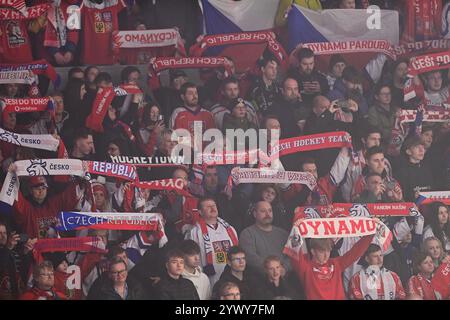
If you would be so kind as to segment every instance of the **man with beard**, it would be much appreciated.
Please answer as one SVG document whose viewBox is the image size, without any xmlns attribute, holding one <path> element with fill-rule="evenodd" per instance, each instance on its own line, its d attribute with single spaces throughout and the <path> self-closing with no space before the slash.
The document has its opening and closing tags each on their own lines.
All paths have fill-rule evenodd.
<svg viewBox="0 0 450 320">
<path fill-rule="evenodd" d="M 296 79 L 299 85 L 303 99 L 306 104 L 310 104 L 316 95 L 326 95 L 329 90 L 328 82 L 325 76 L 318 72 L 315 68 L 315 60 L 314 53 L 311 49 L 307 48 L 301 48 L 296 55 L 298 62 L 298 67 L 294 69 L 289 70 L 288 76 Z"/>
<path fill-rule="evenodd" d="M 198 103 L 199 101 L 197 87 L 194 83 L 187 82 L 181 87 L 180 92 L 181 99 L 183 100 L 184 105 L 174 110 L 169 123 L 169 127 L 174 130 L 179 129 L 185 129 L 189 131 L 192 137 L 194 136 L 194 122 L 202 123 L 202 135 L 207 129 L 216 128 L 213 117 L 210 112 L 202 108 Z"/>
<path fill-rule="evenodd" d="M 246 257 L 248 266 L 254 269 L 262 276 L 264 275 L 264 260 L 269 256 L 274 255 L 280 257 L 286 270 L 290 270 L 290 264 L 288 259 L 282 253 L 282 251 L 289 235 L 287 231 L 272 225 L 273 218 L 272 207 L 270 203 L 266 201 L 260 201 L 256 203 L 253 213 L 255 218 L 255 222 L 252 226 L 248 227 L 241 232 L 239 245 L 246 253 Z"/>
</svg>

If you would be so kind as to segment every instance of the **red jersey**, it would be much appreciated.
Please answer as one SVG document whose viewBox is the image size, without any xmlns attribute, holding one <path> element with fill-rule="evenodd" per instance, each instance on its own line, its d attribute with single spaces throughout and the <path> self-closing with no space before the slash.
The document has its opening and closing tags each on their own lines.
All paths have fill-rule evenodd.
<svg viewBox="0 0 450 320">
<path fill-rule="evenodd" d="M 61 292 L 60 292 L 53 288 L 49 291 L 42 290 L 36 287 L 29 290 L 23 294 L 20 298 L 20 300 L 67 300 L 66 296 Z"/>
<path fill-rule="evenodd" d="M 27 21 L 23 20 L 0 20 L 0 63 L 25 63 L 30 62 L 33 60 L 30 42 L 27 29 Z"/>
<path fill-rule="evenodd" d="M 57 214 L 62 211 L 74 210 L 78 200 L 76 193 L 76 184 L 72 184 L 62 193 L 46 199 L 42 205 L 34 205 L 23 196 L 21 192 L 18 193 L 18 201 L 15 201 L 13 208 L 14 210 L 14 217 L 17 223 L 25 233 L 26 233 L 32 238 L 49 238 L 49 228 L 57 224 Z"/>
<path fill-rule="evenodd" d="M 436 300 L 438 299 L 437 294 L 434 290 L 431 284 L 431 280 L 429 280 L 420 274 L 417 275 L 413 276 L 409 279 L 408 284 L 408 294 L 415 294 L 420 296 L 425 300 Z"/>
<path fill-rule="evenodd" d="M 84 64 L 103 65 L 114 64 L 112 45 L 112 32 L 119 29 L 118 22 L 118 14 L 126 5 L 123 0 L 106 0 L 101 4 L 96 4 L 88 0 L 84 0 L 81 8 L 82 12 L 82 24 L 84 40 L 83 39 L 82 60 Z"/>
<path fill-rule="evenodd" d="M 202 135 L 207 129 L 216 128 L 214 119 L 211 113 L 205 109 L 199 107 L 196 111 L 192 111 L 184 106 L 182 107 L 176 108 L 172 114 L 169 125 L 171 129 L 185 129 L 190 132 L 192 137 L 194 136 L 194 122 L 202 122 Z"/>
<path fill-rule="evenodd" d="M 354 245 L 352 249 L 342 256 L 334 258 L 330 258 L 325 264 L 320 265 L 309 258 L 308 254 L 299 253 L 298 260 L 291 259 L 292 265 L 304 287 L 307 300 L 342 300 L 346 299 L 343 284 L 342 274 L 345 269 L 353 264 L 366 251 L 374 236 L 366 236 L 361 239 Z"/>
</svg>

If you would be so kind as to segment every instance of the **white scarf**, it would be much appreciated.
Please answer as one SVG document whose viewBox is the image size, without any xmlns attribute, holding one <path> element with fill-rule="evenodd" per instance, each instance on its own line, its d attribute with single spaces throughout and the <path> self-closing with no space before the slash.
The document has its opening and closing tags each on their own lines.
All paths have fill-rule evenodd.
<svg viewBox="0 0 450 320">
<path fill-rule="evenodd" d="M 378 289 L 383 283 L 384 291 L 384 300 L 395 300 L 396 290 L 396 284 L 393 277 L 391 272 L 383 267 L 381 269 L 377 266 L 369 266 L 368 268 L 364 269 L 359 272 L 360 280 L 360 287 L 364 300 L 379 300 L 378 293 Z"/>
<path fill-rule="evenodd" d="M 39 135 L 23 134 L 19 134 L 8 131 L 0 128 L 0 140 L 20 146 L 24 146 L 24 147 L 40 149 L 52 151 L 56 151 L 59 145 L 59 141 L 51 135 L 47 134 Z"/>
</svg>

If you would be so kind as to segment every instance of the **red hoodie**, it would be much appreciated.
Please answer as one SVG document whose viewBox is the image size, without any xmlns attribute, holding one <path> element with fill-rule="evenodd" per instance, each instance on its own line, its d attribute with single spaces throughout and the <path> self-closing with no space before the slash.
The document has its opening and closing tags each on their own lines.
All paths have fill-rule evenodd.
<svg viewBox="0 0 450 320">
<path fill-rule="evenodd" d="M 360 258 L 367 249 L 373 239 L 373 235 L 364 237 L 355 244 L 352 249 L 342 256 L 334 258 L 330 258 L 324 265 L 320 265 L 309 258 L 308 254 L 299 254 L 298 260 L 291 259 L 292 265 L 304 287 L 307 300 L 345 300 L 346 298 L 343 286 L 342 272 Z"/>
</svg>

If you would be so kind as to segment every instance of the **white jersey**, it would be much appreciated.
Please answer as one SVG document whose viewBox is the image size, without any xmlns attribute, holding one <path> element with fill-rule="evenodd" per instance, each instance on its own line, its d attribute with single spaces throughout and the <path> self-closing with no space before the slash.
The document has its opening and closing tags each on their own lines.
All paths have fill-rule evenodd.
<svg viewBox="0 0 450 320">
<path fill-rule="evenodd" d="M 218 281 L 227 263 L 227 253 L 233 245 L 233 243 L 225 227 L 220 223 L 217 224 L 217 229 L 215 229 L 209 225 L 207 225 L 208 233 L 212 247 L 213 257 L 213 264 L 216 274 L 209 277 L 210 281 L 212 287 Z M 200 225 L 197 223 L 186 235 L 186 239 L 190 239 L 196 242 L 200 248 L 201 262 L 203 268 L 207 265 L 207 261 L 204 240 Z M 232 226 L 231 228 L 237 239 L 238 237 L 235 230 Z"/>
</svg>

